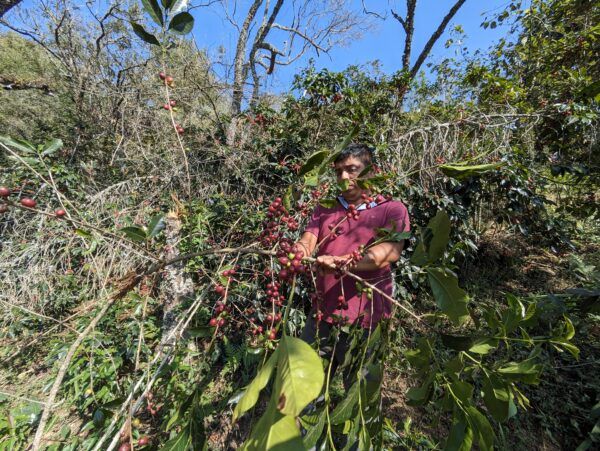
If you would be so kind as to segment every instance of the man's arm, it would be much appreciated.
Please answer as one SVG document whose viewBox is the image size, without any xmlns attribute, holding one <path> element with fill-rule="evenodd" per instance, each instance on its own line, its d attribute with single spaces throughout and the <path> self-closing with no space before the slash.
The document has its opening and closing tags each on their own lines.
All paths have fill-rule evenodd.
<svg viewBox="0 0 600 451">
<path fill-rule="evenodd" d="M 398 243 L 394 242 L 383 242 L 368 249 L 363 257 L 351 270 L 362 271 L 374 271 L 385 267 L 397 261 L 400 257 L 403 247 L 403 242 Z M 346 263 L 350 257 L 349 255 L 339 256 L 334 256 L 324 255 L 317 257 L 317 263 L 326 268 L 331 269 L 336 269 L 336 263 Z"/>
<path fill-rule="evenodd" d="M 313 233 L 309 232 L 304 232 L 301 238 L 296 244 L 302 249 L 306 257 L 312 256 L 317 244 L 317 237 Z"/>
</svg>

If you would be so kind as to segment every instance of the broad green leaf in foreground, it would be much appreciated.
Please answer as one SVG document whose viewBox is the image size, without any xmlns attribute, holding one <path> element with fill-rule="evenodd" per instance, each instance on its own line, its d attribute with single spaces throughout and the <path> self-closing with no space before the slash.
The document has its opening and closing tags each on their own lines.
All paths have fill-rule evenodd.
<svg viewBox="0 0 600 451">
<path fill-rule="evenodd" d="M 306 342 L 298 338 L 283 336 L 280 343 L 278 359 L 278 367 L 276 384 L 278 396 L 278 408 L 284 414 L 296 416 L 314 399 L 319 395 L 324 381 L 324 373 L 321 358 Z"/>
<path fill-rule="evenodd" d="M 233 422 L 242 414 L 254 406 L 259 396 L 260 392 L 267 384 L 275 367 L 277 361 L 279 349 L 276 349 L 247 388 L 234 410 L 233 417 Z"/>
<path fill-rule="evenodd" d="M 447 273 L 442 268 L 427 268 L 429 282 L 435 299 L 438 306 L 450 319 L 456 325 L 460 325 L 466 320 L 469 315 L 467 307 L 469 299 L 465 291 L 458 286 L 458 281 L 456 277 Z"/>
</svg>

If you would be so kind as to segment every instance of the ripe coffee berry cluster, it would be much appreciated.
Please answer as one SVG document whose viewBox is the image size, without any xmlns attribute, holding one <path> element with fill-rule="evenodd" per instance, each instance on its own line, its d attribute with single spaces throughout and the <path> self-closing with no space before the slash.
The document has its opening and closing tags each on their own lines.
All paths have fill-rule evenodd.
<svg viewBox="0 0 600 451">
<path fill-rule="evenodd" d="M 160 72 L 159 74 L 159 78 L 165 82 L 168 86 L 172 86 L 174 79 L 172 76 L 168 75 L 163 72 Z"/>
<path fill-rule="evenodd" d="M 184 133 L 184 129 L 180 124 L 176 124 L 175 128 L 178 134 L 181 135 Z"/>
<path fill-rule="evenodd" d="M 231 311 L 231 306 L 227 305 L 220 301 L 218 301 L 215 305 L 214 311 L 215 315 L 210 319 L 209 324 L 212 327 L 216 327 L 223 328 L 227 323 L 227 317 Z"/>
<path fill-rule="evenodd" d="M 265 247 L 269 247 L 273 245 L 283 236 L 283 232 L 279 230 L 282 222 L 284 224 L 291 230 L 296 230 L 298 227 L 298 222 L 289 216 L 281 198 L 277 197 L 269 206 L 266 215 L 268 219 L 263 224 L 264 228 L 259 238 L 261 242 Z M 281 218 L 280 222 L 277 221 L 277 218 Z"/>
<path fill-rule="evenodd" d="M 285 280 L 296 274 L 305 273 L 307 268 L 301 261 L 304 257 L 304 253 L 297 244 L 293 244 L 288 240 L 285 239 L 280 242 L 280 249 L 277 253 L 278 261 L 282 268 L 279 272 L 278 276 L 281 280 Z"/>
<path fill-rule="evenodd" d="M 266 284 L 266 289 L 267 301 L 275 306 L 280 307 L 282 306 L 285 299 L 284 295 L 280 293 L 281 286 L 280 282 L 276 281 L 275 282 Z"/>
<path fill-rule="evenodd" d="M 338 301 L 337 305 L 338 309 L 342 309 L 345 310 L 348 308 L 348 304 L 343 295 L 339 295 L 337 301 Z"/>
<path fill-rule="evenodd" d="M 357 220 L 359 219 L 360 214 L 355 205 L 353 204 L 349 204 L 346 214 L 346 216 L 348 219 L 352 219 Z"/>
<path fill-rule="evenodd" d="M 166 110 L 170 110 L 176 106 L 176 101 L 174 100 L 170 100 L 169 103 L 164 104 L 163 107 Z"/>
</svg>

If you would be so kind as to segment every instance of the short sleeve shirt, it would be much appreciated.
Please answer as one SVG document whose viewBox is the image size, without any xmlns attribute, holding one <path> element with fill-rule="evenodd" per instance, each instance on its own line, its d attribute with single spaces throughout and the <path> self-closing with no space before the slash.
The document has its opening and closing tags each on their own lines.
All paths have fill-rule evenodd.
<svg viewBox="0 0 600 451">
<path fill-rule="evenodd" d="M 350 254 L 362 245 L 367 246 L 377 239 L 377 228 L 393 229 L 398 232 L 410 231 L 410 224 L 407 209 L 401 201 L 383 201 L 369 209 L 360 210 L 358 219 L 346 219 L 338 228 L 340 234 L 331 233 L 331 228 L 346 216 L 346 209 L 338 202 L 334 208 L 327 208 L 320 205 L 316 207 L 304 232 L 314 233 L 320 245 L 316 255 L 327 255 L 340 256 Z M 337 278 L 335 274 L 317 275 L 317 305 L 312 306 L 323 313 L 323 320 L 332 323 L 336 316 L 350 323 L 358 322 L 363 328 L 373 328 L 381 319 L 390 315 L 392 302 L 373 290 L 372 300 L 368 299 L 367 294 L 358 292 L 355 279 L 348 276 Z M 393 284 L 390 266 L 374 271 L 355 271 L 355 274 L 381 290 L 389 296 L 393 294 Z M 338 296 L 344 296 L 346 306 L 338 307 Z"/>
</svg>

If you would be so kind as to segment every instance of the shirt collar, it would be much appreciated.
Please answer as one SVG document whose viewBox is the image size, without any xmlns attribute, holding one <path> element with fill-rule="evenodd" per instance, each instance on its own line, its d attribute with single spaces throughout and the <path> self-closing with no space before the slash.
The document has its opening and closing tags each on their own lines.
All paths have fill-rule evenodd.
<svg viewBox="0 0 600 451">
<path fill-rule="evenodd" d="M 349 205 L 342 195 L 339 195 L 337 198 L 340 203 L 343 207 L 346 211 L 349 207 Z M 367 209 L 367 203 L 363 202 L 355 210 L 359 211 Z M 371 208 L 372 208 L 378 205 L 375 201 L 373 201 L 369 204 Z"/>
</svg>

